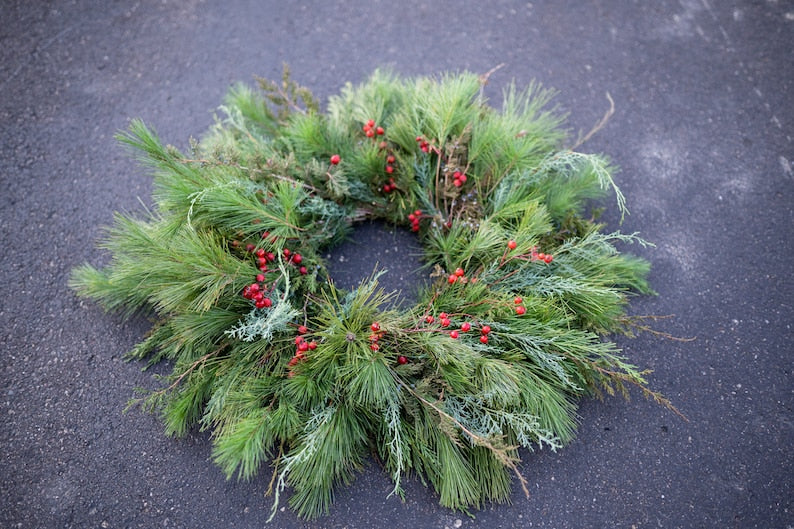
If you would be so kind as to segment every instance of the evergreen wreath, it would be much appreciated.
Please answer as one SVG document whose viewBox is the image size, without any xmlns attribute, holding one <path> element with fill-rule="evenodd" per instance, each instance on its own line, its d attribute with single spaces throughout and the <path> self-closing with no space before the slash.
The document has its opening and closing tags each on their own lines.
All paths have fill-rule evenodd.
<svg viewBox="0 0 794 529">
<path fill-rule="evenodd" d="M 616 250 L 616 243 L 646 243 L 635 234 L 603 233 L 603 226 L 584 214 L 586 202 L 612 189 L 622 216 L 625 199 L 612 180 L 613 169 L 606 157 L 563 148 L 562 115 L 548 106 L 553 93 L 534 84 L 521 91 L 511 84 L 505 91 L 501 111 L 488 106 L 482 92 L 487 77 L 468 73 L 405 80 L 379 70 L 360 86 L 346 85 L 322 113 L 309 91 L 292 81 L 286 68 L 281 83 L 259 79 L 260 91 L 239 84 L 231 89 L 222 108 L 224 115 L 201 142 L 191 141 L 189 156 L 164 143 L 138 119 L 118 139 L 138 153 L 154 171 L 154 208 L 142 218 L 118 214 L 102 245 L 113 257 L 102 270 L 87 264 L 74 270 L 69 284 L 80 294 L 127 315 L 143 311 L 157 316 L 149 335 L 129 353 L 132 358 L 169 359 L 174 367 L 163 388 L 134 401 L 162 414 L 167 434 L 182 435 L 194 425 L 213 430 L 213 459 L 228 476 L 251 477 L 264 461 L 273 459 L 274 514 L 284 487 L 292 488 L 291 505 L 301 517 L 315 517 L 328 511 L 337 485 L 348 482 L 373 452 L 402 496 L 401 478 L 410 471 L 436 488 L 442 505 L 457 510 L 510 500 L 511 472 L 528 492 L 519 468 L 518 447 L 559 449 L 572 439 L 576 423 L 576 399 L 583 395 L 625 393 L 629 385 L 674 410 L 668 400 L 647 388 L 644 372 L 627 362 L 607 335 L 646 327 L 625 313 L 630 294 L 652 292 L 646 281 L 649 263 Z M 410 228 L 420 239 L 432 281 L 419 292 L 416 305 L 401 309 L 378 285 L 377 273 L 349 293 L 337 288 L 329 278 L 321 255 L 362 219 L 380 219 Z"/>
</svg>

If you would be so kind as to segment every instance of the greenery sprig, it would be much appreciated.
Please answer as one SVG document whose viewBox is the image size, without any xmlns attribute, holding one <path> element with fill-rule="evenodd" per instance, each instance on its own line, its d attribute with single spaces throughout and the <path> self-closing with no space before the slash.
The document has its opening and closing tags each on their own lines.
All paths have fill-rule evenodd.
<svg viewBox="0 0 794 529">
<path fill-rule="evenodd" d="M 632 385 L 669 408 L 671 403 L 646 387 L 645 373 L 626 361 L 607 334 L 645 329 L 645 323 L 625 315 L 631 293 L 649 293 L 647 261 L 619 252 L 615 244 L 648 244 L 635 234 L 608 233 L 584 212 L 588 201 L 612 190 L 623 215 L 626 201 L 612 179 L 613 167 L 603 156 L 562 149 L 561 115 L 548 106 L 553 93 L 534 84 L 524 91 L 510 84 L 499 110 L 488 106 L 481 91 L 485 78 L 468 73 L 406 80 L 380 71 L 360 86 L 347 85 L 322 113 L 309 91 L 290 80 L 287 71 L 279 84 L 261 80 L 260 91 L 235 85 L 222 107 L 226 115 L 186 154 L 163 144 L 155 132 L 136 119 L 120 137 L 154 172 L 154 209 L 140 218 L 118 214 L 102 245 L 113 258 L 103 270 L 87 264 L 74 270 L 70 283 L 76 291 L 126 315 L 142 310 L 157 317 L 150 334 L 129 355 L 134 358 L 169 359 L 174 368 L 164 387 L 135 401 L 162 414 L 168 434 L 182 435 L 193 425 L 213 431 L 213 458 L 228 476 L 251 477 L 269 458 L 274 460 L 275 511 L 281 491 L 292 488 L 290 503 L 300 516 L 313 517 L 329 511 L 337 485 L 348 483 L 373 451 L 402 496 L 401 477 L 412 472 L 437 489 L 442 505 L 459 510 L 509 500 L 511 473 L 528 489 L 519 469 L 519 447 L 545 446 L 555 451 L 573 439 L 577 397 L 622 392 Z M 413 307 L 397 309 L 374 275 L 349 293 L 338 289 L 330 279 L 321 255 L 361 220 L 376 218 L 407 227 L 419 236 L 431 278 Z"/>
</svg>

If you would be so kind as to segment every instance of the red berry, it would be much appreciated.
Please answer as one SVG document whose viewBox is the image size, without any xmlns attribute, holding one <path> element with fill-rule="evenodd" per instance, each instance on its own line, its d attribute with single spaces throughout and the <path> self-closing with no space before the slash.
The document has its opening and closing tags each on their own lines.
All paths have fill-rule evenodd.
<svg viewBox="0 0 794 529">
<path fill-rule="evenodd" d="M 262 308 L 264 308 L 268 305 L 265 304 L 265 300 L 258 300 L 260 301 L 256 301 L 255 304 L 256 308 L 260 309 Z"/>
<path fill-rule="evenodd" d="M 518 315 L 522 315 L 525 314 L 526 310 L 524 306 L 517 306 L 515 310 Z"/>
<path fill-rule="evenodd" d="M 390 164 L 394 163 L 396 159 L 395 158 L 393 155 L 388 155 L 386 159 L 386 162 Z"/>
<path fill-rule="evenodd" d="M 272 306 L 272 301 L 270 298 L 266 298 L 262 300 L 264 307 L 268 307 L 268 308 Z"/>
<path fill-rule="evenodd" d="M 481 333 L 484 335 L 490 334 L 491 330 L 490 326 L 486 325 L 483 325 L 481 328 Z"/>
<path fill-rule="evenodd" d="M 515 297 L 514 299 L 514 303 L 517 305 L 521 305 L 519 304 L 523 303 L 523 299 L 520 297 Z"/>
<path fill-rule="evenodd" d="M 376 343 L 371 343 L 370 345 L 370 349 L 373 351 L 375 351 L 379 350 L 379 345 Z"/>
<path fill-rule="evenodd" d="M 251 252 L 253 252 L 255 248 L 255 247 L 253 244 L 249 243 L 246 246 L 246 251 Z"/>
<path fill-rule="evenodd" d="M 336 165 L 340 163 L 341 159 L 340 155 L 336 154 L 335 154 L 330 157 L 330 162 L 332 165 Z"/>
<path fill-rule="evenodd" d="M 512 250 L 516 249 L 517 245 L 517 243 L 515 240 L 511 240 L 509 241 L 508 241 L 507 245 L 510 250 Z"/>
<path fill-rule="evenodd" d="M 367 126 L 371 128 L 375 126 L 375 120 L 371 119 L 370 118 L 367 122 Z"/>
<path fill-rule="evenodd" d="M 415 142 L 421 142 L 423 141 L 423 137 L 421 136 L 417 136 L 415 140 L 417 141 Z"/>
<path fill-rule="evenodd" d="M 460 178 L 462 174 L 460 171 L 455 171 L 453 174 L 453 178 L 456 179 L 460 179 Z"/>
<path fill-rule="evenodd" d="M 266 272 L 267 270 L 267 268 L 266 264 L 262 264 L 258 267 L 261 272 Z"/>
<path fill-rule="evenodd" d="M 408 361 L 408 359 L 404 356 L 399 356 L 397 360 L 400 365 L 405 365 Z"/>
<path fill-rule="evenodd" d="M 453 274 L 449 276 L 448 279 L 449 284 L 453 284 L 457 281 L 458 277 L 457 275 Z"/>
<path fill-rule="evenodd" d="M 388 146 L 387 142 L 385 141 L 381 141 L 379 145 L 379 149 L 383 150 L 387 148 Z"/>
<path fill-rule="evenodd" d="M 537 254 L 537 258 L 540 260 L 545 260 L 546 254 L 545 254 L 541 252 Z"/>
<path fill-rule="evenodd" d="M 463 183 L 465 183 L 467 180 L 467 178 L 465 174 L 461 174 L 459 178 L 458 179 Z"/>
<path fill-rule="evenodd" d="M 366 132 L 366 136 L 370 138 L 374 137 L 375 136 L 375 132 L 373 130 L 369 129 Z"/>
<path fill-rule="evenodd" d="M 464 332 L 468 332 L 471 328 L 471 324 L 468 322 L 464 322 L 461 326 L 461 331 Z"/>
<path fill-rule="evenodd" d="M 376 128 L 376 133 L 379 135 L 383 135 L 385 131 L 384 131 L 383 127 L 380 127 L 380 126 Z"/>
<path fill-rule="evenodd" d="M 317 347 L 317 343 L 313 341 L 308 343 L 308 346 L 310 350 L 315 350 Z"/>
<path fill-rule="evenodd" d="M 447 318 L 443 318 L 442 317 L 441 322 L 442 327 L 447 327 L 451 324 L 451 320 Z"/>
<path fill-rule="evenodd" d="M 287 248 L 285 248 L 284 247 L 283 252 L 284 257 L 289 257 L 291 253 L 291 251 Z"/>
<path fill-rule="evenodd" d="M 295 253 L 292 258 L 292 260 L 295 264 L 299 264 L 302 262 L 302 258 L 301 254 Z"/>
<path fill-rule="evenodd" d="M 365 132 L 369 132 L 371 130 L 371 126 L 367 124 L 363 126 L 362 129 Z"/>
<path fill-rule="evenodd" d="M 418 217 L 420 217 L 422 215 L 422 211 L 418 209 L 414 211 L 414 215 Z"/>
<path fill-rule="evenodd" d="M 379 323 L 377 322 L 373 322 L 370 327 L 373 332 L 378 332 L 380 329 Z"/>
<path fill-rule="evenodd" d="M 462 180 L 456 179 L 453 181 L 453 185 L 456 187 L 460 187 L 463 185 L 461 181 Z"/>
<path fill-rule="evenodd" d="M 486 344 L 488 343 L 488 339 L 487 335 L 484 335 L 484 334 L 480 336 L 480 342 L 484 344 Z"/>
<path fill-rule="evenodd" d="M 303 275 L 307 275 L 308 271 L 306 267 L 305 266 L 301 266 L 299 270 L 299 273 Z"/>
<path fill-rule="evenodd" d="M 465 273 L 463 269 L 459 267 L 454 271 L 455 275 L 459 277 L 463 277 Z"/>
<path fill-rule="evenodd" d="M 305 339 L 301 336 L 296 336 L 294 340 L 295 345 L 300 345 L 304 340 Z"/>
<path fill-rule="evenodd" d="M 435 318 L 431 315 L 427 315 L 425 319 L 426 323 L 430 324 L 433 323 L 434 319 Z"/>
<path fill-rule="evenodd" d="M 266 253 L 264 249 L 262 248 L 261 248 L 256 251 L 256 256 L 260 258 L 265 257 Z"/>
<path fill-rule="evenodd" d="M 442 319 L 444 319 L 448 318 L 448 314 L 444 312 L 443 312 L 439 314 L 439 317 Z"/>
<path fill-rule="evenodd" d="M 457 339 L 459 336 L 459 332 L 454 330 L 449 333 L 450 338 L 455 339 Z"/>
<path fill-rule="evenodd" d="M 297 332 L 300 334 L 306 334 L 308 331 L 307 327 L 303 325 L 301 325 L 297 328 Z"/>
<path fill-rule="evenodd" d="M 411 230 L 414 232 L 418 232 L 420 229 L 419 225 L 413 224 Z"/>
<path fill-rule="evenodd" d="M 387 165 L 385 168 L 386 173 L 391 174 L 394 172 L 394 167 L 391 165 Z"/>
<path fill-rule="evenodd" d="M 416 221 L 416 216 L 412 213 L 411 212 L 408 216 L 408 219 L 413 222 L 415 219 Z"/>
<path fill-rule="evenodd" d="M 549 254 L 546 254 L 544 258 L 545 263 L 551 263 L 553 260 L 553 256 Z"/>
<path fill-rule="evenodd" d="M 248 285 L 244 287 L 242 293 L 243 297 L 247 299 L 252 299 L 252 294 L 250 290 L 250 285 L 249 287 Z"/>
<path fill-rule="evenodd" d="M 254 294 L 253 293 L 252 299 L 255 301 L 260 301 L 264 299 L 264 295 L 262 292 L 258 292 Z"/>
<path fill-rule="evenodd" d="M 252 283 L 249 287 L 250 291 L 253 293 L 259 292 L 260 290 L 260 285 L 257 283 Z"/>
<path fill-rule="evenodd" d="M 256 279 L 257 282 L 264 282 L 265 280 L 265 275 L 260 273 L 261 274 L 257 274 Z"/>
<path fill-rule="evenodd" d="M 384 193 L 390 193 L 392 190 L 393 189 L 391 185 L 389 184 L 385 184 L 382 189 Z"/>
<path fill-rule="evenodd" d="M 309 345 L 307 342 L 303 341 L 298 346 L 298 350 L 304 352 L 302 351 L 306 351 L 309 349 Z"/>
<path fill-rule="evenodd" d="M 272 262 L 275 261 L 275 254 L 272 252 L 268 252 L 266 258 L 269 259 L 267 260 Z"/>
</svg>

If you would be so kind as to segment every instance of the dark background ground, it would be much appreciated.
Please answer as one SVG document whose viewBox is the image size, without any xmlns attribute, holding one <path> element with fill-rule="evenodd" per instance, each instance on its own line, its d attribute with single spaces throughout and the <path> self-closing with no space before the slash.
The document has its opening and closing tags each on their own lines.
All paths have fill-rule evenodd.
<svg viewBox="0 0 794 529">
<path fill-rule="evenodd" d="M 347 81 L 360 82 L 377 66 L 387 65 L 406 76 L 462 69 L 484 72 L 503 62 L 487 91 L 494 99 L 511 77 L 522 85 L 534 78 L 561 91 L 556 103 L 571 113 L 571 130 L 588 129 L 607 109 L 606 91 L 616 100 L 617 115 L 584 149 L 608 152 L 623 169 L 618 178 L 633 211 L 622 227 L 657 243 L 656 249 L 634 249 L 654 263 L 651 279 L 660 296 L 636 300 L 631 309 L 638 314 L 676 314 L 661 330 L 698 339 L 684 344 L 647 336 L 620 342 L 635 363 L 654 369 L 650 384 L 670 397 L 691 422 L 641 399 L 583 403 L 578 440 L 561 452 L 526 454 L 523 468 L 533 491 L 529 501 L 516 492 L 514 505 L 488 507 L 474 519 L 438 507 L 436 497 L 417 483 L 410 484 L 406 503 L 389 497 L 390 480 L 377 468 L 368 468 L 351 487 L 341 490 L 330 516 L 306 524 L 287 512 L 278 513 L 273 527 L 396 528 L 495 527 L 598 528 L 788 528 L 794 526 L 792 378 L 792 199 L 794 195 L 794 2 L 741 0 L 493 2 L 322 2 L 162 0 L 57 2 L 6 0 L 0 2 L 0 155 L 2 242 L 0 394 L 0 527 L 262 527 L 271 503 L 263 497 L 270 472 L 248 483 L 227 482 L 210 460 L 209 435 L 197 432 L 178 440 L 165 438 L 157 418 L 140 412 L 121 413 L 135 386 L 155 387 L 151 373 L 121 357 L 147 331 L 145 320 L 124 323 L 75 298 L 65 285 L 70 268 L 87 260 L 98 264 L 104 258 L 92 245 L 115 210 L 137 210 L 150 193 L 150 179 L 114 142 L 111 135 L 139 116 L 179 147 L 211 125 L 212 113 L 232 81 L 279 76 L 283 60 L 289 62 L 296 78 L 324 99 Z M 367 230 L 333 259 L 400 245 L 405 238 Z M 409 259 L 390 266 L 393 285 L 410 276 L 417 263 Z M 348 277 L 368 275 L 375 255 L 353 263 Z"/>
</svg>

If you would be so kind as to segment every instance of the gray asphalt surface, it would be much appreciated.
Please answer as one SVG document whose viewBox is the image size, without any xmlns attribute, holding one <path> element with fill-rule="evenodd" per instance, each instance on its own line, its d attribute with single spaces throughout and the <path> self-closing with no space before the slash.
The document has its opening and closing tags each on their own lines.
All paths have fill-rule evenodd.
<svg viewBox="0 0 794 529">
<path fill-rule="evenodd" d="M 99 265 L 105 258 L 93 245 L 115 210 L 134 211 L 150 199 L 150 179 L 111 138 L 134 117 L 141 117 L 171 143 L 183 148 L 210 125 L 229 83 L 279 75 L 284 60 L 292 66 L 294 77 L 324 99 L 348 81 L 361 82 L 376 67 L 389 66 L 404 76 L 465 69 L 483 73 L 504 62 L 487 89 L 493 100 L 512 77 L 522 86 L 534 78 L 561 91 L 556 103 L 571 114 L 570 131 L 588 130 L 608 108 L 607 91 L 618 107 L 609 124 L 582 149 L 609 153 L 623 170 L 617 177 L 632 212 L 620 229 L 641 232 L 656 248 L 630 248 L 653 262 L 651 280 L 660 296 L 635 300 L 633 313 L 676 316 L 657 324 L 661 331 L 698 338 L 685 344 L 648 335 L 620 342 L 636 364 L 653 369 L 651 385 L 672 399 L 689 422 L 644 399 L 583 402 L 579 438 L 563 451 L 526 453 L 523 468 L 533 495 L 525 500 L 517 486 L 513 504 L 489 506 L 473 518 L 438 507 L 436 496 L 416 481 L 409 483 L 406 503 L 391 496 L 389 478 L 373 464 L 349 487 L 340 490 L 331 514 L 308 524 L 286 511 L 277 514 L 272 527 L 390 528 L 789 528 L 794 526 L 794 433 L 792 367 L 792 286 L 794 170 L 794 4 L 789 1 L 688 0 L 672 1 L 439 2 L 121 1 L 1 1 L 0 8 L 0 158 L 2 238 L 0 297 L 0 528 L 263 527 L 272 502 L 263 496 L 270 477 L 267 467 L 251 482 L 227 481 L 210 460 L 211 441 L 207 432 L 193 432 L 184 439 L 167 439 L 157 418 L 139 411 L 121 414 L 135 387 L 157 387 L 151 373 L 121 358 L 149 328 L 144 319 L 125 322 L 75 298 L 65 285 L 70 269 L 86 260 Z M 369 226 L 332 256 L 339 277 L 351 282 L 370 273 L 383 248 L 401 248 L 406 235 Z M 417 263 L 410 252 L 394 251 L 388 255 L 390 287 L 415 282 Z M 614 207 L 605 219 L 617 229 Z"/>
</svg>

